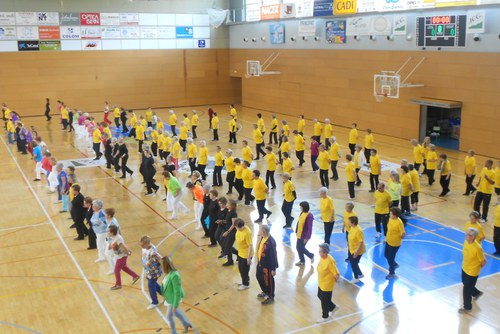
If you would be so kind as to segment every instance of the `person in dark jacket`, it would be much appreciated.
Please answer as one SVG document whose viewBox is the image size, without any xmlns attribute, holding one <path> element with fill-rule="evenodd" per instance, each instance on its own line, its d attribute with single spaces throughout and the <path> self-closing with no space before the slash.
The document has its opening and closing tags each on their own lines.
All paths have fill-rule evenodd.
<svg viewBox="0 0 500 334">
<path fill-rule="evenodd" d="M 126 178 L 126 173 L 129 173 L 132 177 L 133 171 L 129 168 L 127 166 L 127 162 L 129 157 L 128 153 L 128 149 L 124 141 L 123 137 L 119 137 L 118 140 L 118 144 L 119 146 L 117 152 L 116 152 L 114 157 L 115 161 L 115 171 L 118 172 L 119 168 L 120 167 L 118 162 L 119 162 L 121 158 L 121 164 L 122 176 L 119 178 Z"/>
<path fill-rule="evenodd" d="M 156 174 L 156 167 L 154 159 L 151 153 L 149 145 L 143 145 L 143 156 L 141 164 L 141 174 L 143 175 L 146 186 L 147 191 L 145 195 L 148 196 L 153 194 L 153 189 L 155 193 L 159 190 L 159 186 L 155 184 L 154 178 Z"/>
<path fill-rule="evenodd" d="M 89 235 L 88 241 L 89 245 L 88 250 L 95 249 L 97 248 L 96 239 L 96 235 L 92 228 L 91 219 L 93 214 L 92 205 L 93 199 L 90 197 L 85 197 L 84 199 L 85 217 L 86 221 L 89 226 L 88 231 L 88 237 Z"/>
<path fill-rule="evenodd" d="M 81 187 L 77 184 L 72 186 L 74 197 L 71 203 L 71 216 L 75 224 L 78 235 L 74 240 L 84 240 L 84 236 L 88 233 L 88 229 L 85 227 L 84 222 L 86 215 L 86 209 L 84 206 L 84 196 L 80 193 Z"/>
<path fill-rule="evenodd" d="M 209 229 L 206 223 L 207 216 L 208 218 L 209 216 L 209 206 L 211 201 L 210 194 L 210 189 L 211 189 L 210 185 L 206 184 L 202 186 L 205 194 L 204 197 L 203 205 L 203 209 L 201 217 L 201 222 L 204 232 L 204 236 L 201 238 L 207 238 L 210 236 L 209 231 Z"/>
<path fill-rule="evenodd" d="M 208 208 L 208 213 L 210 225 L 209 226 L 209 233 L 211 244 L 207 247 L 216 247 L 217 243 L 216 236 L 215 237 L 217 227 L 216 220 L 217 222 L 220 210 L 220 207 L 217 199 L 218 197 L 218 191 L 214 189 L 210 190 L 210 202 Z"/>
<path fill-rule="evenodd" d="M 269 225 L 261 225 L 259 233 L 260 240 L 257 249 L 257 264 L 256 277 L 262 291 L 258 296 L 260 298 L 265 298 L 262 302 L 263 306 L 274 303 L 275 289 L 275 282 L 274 278 L 278 264 L 276 247 L 276 243 L 274 239 L 270 234 L 270 229 Z"/>
<path fill-rule="evenodd" d="M 296 263 L 296 266 L 305 266 L 305 260 L 304 255 L 310 258 L 311 262 L 311 266 L 314 262 L 314 254 L 308 251 L 306 247 L 307 242 L 311 239 L 312 231 L 312 227 L 314 218 L 310 210 L 310 204 L 306 201 L 302 201 L 299 205 L 301 209 L 301 213 L 297 223 L 296 230 L 297 240 L 296 247 L 299 257 L 299 262 Z"/>
<path fill-rule="evenodd" d="M 124 133 L 128 132 L 128 129 L 126 125 L 127 121 L 127 113 L 125 109 L 121 107 L 120 118 L 122 125 L 122 133 Z"/>
</svg>

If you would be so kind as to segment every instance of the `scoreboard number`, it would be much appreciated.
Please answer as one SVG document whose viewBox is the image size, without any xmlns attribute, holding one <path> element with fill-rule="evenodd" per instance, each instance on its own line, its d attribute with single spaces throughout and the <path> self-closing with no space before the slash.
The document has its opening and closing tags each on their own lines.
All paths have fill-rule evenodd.
<svg viewBox="0 0 500 334">
<path fill-rule="evenodd" d="M 420 47 L 466 47 L 466 15 L 449 15 L 447 16 L 439 16 L 417 17 L 417 45 Z"/>
</svg>

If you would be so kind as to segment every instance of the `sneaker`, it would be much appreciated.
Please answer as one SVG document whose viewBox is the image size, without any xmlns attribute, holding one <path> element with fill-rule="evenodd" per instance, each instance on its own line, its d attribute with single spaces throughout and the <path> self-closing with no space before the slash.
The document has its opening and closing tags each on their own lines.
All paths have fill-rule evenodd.
<svg viewBox="0 0 500 334">
<path fill-rule="evenodd" d="M 123 288 L 120 286 L 116 285 L 112 287 L 111 286 L 110 290 L 117 290 Z"/>
<path fill-rule="evenodd" d="M 255 221 L 253 222 L 255 223 L 262 223 L 262 221 L 263 220 L 259 219 Z"/>
<path fill-rule="evenodd" d="M 228 256 L 224 254 L 220 254 L 218 257 L 218 259 L 225 258 Z"/>
<path fill-rule="evenodd" d="M 113 275 L 114 273 L 114 271 L 112 270 L 109 271 L 105 274 L 109 275 Z"/>
<path fill-rule="evenodd" d="M 266 219 L 270 219 L 269 218 L 272 214 L 273 213 L 269 211 L 266 216 Z"/>
<path fill-rule="evenodd" d="M 37 182 L 41 181 L 41 179 L 37 178 L 36 178 L 32 181 Z"/>
<path fill-rule="evenodd" d="M 232 262 L 229 261 L 227 262 L 225 262 L 222 266 L 226 267 L 231 266 L 235 265 L 234 264 L 234 262 L 230 261 Z"/>
<path fill-rule="evenodd" d="M 458 311 L 458 313 L 463 314 L 467 314 L 471 312 L 471 309 L 460 308 Z"/>
<path fill-rule="evenodd" d="M 311 262 L 311 266 L 314 262 L 314 256 L 310 259 Z"/>
<path fill-rule="evenodd" d="M 475 299 L 476 301 L 484 294 L 481 290 L 477 295 L 472 297 L 474 301 Z"/>
<path fill-rule="evenodd" d="M 140 276 L 138 276 L 134 278 L 132 282 L 132 285 L 136 283 L 140 278 Z"/>
<path fill-rule="evenodd" d="M 95 263 L 98 263 L 106 261 L 105 259 L 99 258 L 95 260 Z"/>
<path fill-rule="evenodd" d="M 329 318 L 321 318 L 317 320 L 316 323 L 321 324 L 319 323 L 324 323 L 330 320 Z"/>
<path fill-rule="evenodd" d="M 267 298 L 268 297 L 266 293 L 262 292 L 258 294 L 257 297 L 258 298 Z"/>
<path fill-rule="evenodd" d="M 305 262 L 300 262 L 300 261 L 296 263 L 295 262 L 295 266 L 304 266 L 305 264 Z"/>
<path fill-rule="evenodd" d="M 360 280 L 356 278 L 355 278 L 349 282 L 353 283 L 351 284 L 356 284 L 360 282 Z"/>
<path fill-rule="evenodd" d="M 371 193 L 376 192 L 374 191 L 376 190 L 372 189 L 368 191 Z"/>
<path fill-rule="evenodd" d="M 210 248 L 218 247 L 217 246 L 217 244 L 211 244 L 207 246 Z"/>
<path fill-rule="evenodd" d="M 152 196 L 153 194 L 153 192 L 149 192 L 144 195 L 146 196 Z"/>
<path fill-rule="evenodd" d="M 397 279 L 398 277 L 397 275 L 393 274 L 388 274 L 385 278 L 386 280 L 393 279 Z"/>
<path fill-rule="evenodd" d="M 358 276 L 358 279 L 360 279 L 364 278 L 364 274 L 363 276 L 362 274 Z"/>
<path fill-rule="evenodd" d="M 397 262 L 395 265 L 395 269 L 399 268 L 400 266 Z"/>
<path fill-rule="evenodd" d="M 329 315 L 330 319 L 333 318 L 334 313 L 338 311 L 340 307 L 336 305 L 334 309 L 333 310 L 329 312 Z"/>
<path fill-rule="evenodd" d="M 147 306 L 147 310 L 150 310 L 158 307 L 160 305 L 158 304 L 150 304 Z"/>
<path fill-rule="evenodd" d="M 244 285 L 243 284 L 238 287 L 238 291 L 242 291 L 250 288 L 248 287 L 250 286 Z"/>
<path fill-rule="evenodd" d="M 177 219 L 178 217 L 178 215 L 171 215 L 170 219 Z"/>
<path fill-rule="evenodd" d="M 267 305 L 272 304 L 274 303 L 274 299 L 267 297 L 269 298 L 267 298 L 263 301 L 260 303 L 263 305 Z"/>
<path fill-rule="evenodd" d="M 480 218 L 479 222 L 481 223 L 485 223 L 487 221 L 485 219 L 481 218 Z"/>
<path fill-rule="evenodd" d="M 62 200 L 58 200 L 53 203 L 56 204 L 62 203 Z"/>
</svg>

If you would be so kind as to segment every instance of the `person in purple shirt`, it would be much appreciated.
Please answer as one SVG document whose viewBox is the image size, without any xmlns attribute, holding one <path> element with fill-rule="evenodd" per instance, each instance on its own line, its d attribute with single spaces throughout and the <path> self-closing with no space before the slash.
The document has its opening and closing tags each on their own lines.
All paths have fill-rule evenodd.
<svg viewBox="0 0 500 334">
<path fill-rule="evenodd" d="M 58 186 L 58 202 L 62 201 L 63 205 L 61 210 L 60 213 L 63 213 L 68 211 L 69 196 L 69 183 L 67 174 L 64 170 L 64 166 L 63 163 L 59 162 L 56 166 L 56 171 L 57 169 L 58 177 L 57 175 L 59 185 Z"/>
<path fill-rule="evenodd" d="M 315 135 L 314 137 L 313 135 L 311 138 L 310 150 L 311 148 L 311 163 L 313 171 L 317 171 L 319 168 L 319 167 L 316 162 L 319 154 L 319 147 L 320 145 L 316 139 Z"/>
<path fill-rule="evenodd" d="M 299 266 L 305 266 L 305 260 L 304 255 L 311 259 L 311 266 L 314 262 L 314 254 L 308 251 L 306 248 L 307 242 L 311 239 L 313 222 L 314 218 L 310 210 L 310 204 L 306 201 L 302 201 L 299 205 L 301 209 L 301 213 L 299 217 L 296 229 L 297 240 L 296 247 L 299 257 L 299 261 L 294 265 Z"/>
<path fill-rule="evenodd" d="M 31 141 L 31 145 L 33 149 L 33 154 L 34 160 L 36 163 L 36 167 L 35 169 L 36 173 L 36 177 L 33 181 L 40 181 L 41 176 L 42 160 L 43 157 L 41 148 L 36 141 Z"/>
</svg>

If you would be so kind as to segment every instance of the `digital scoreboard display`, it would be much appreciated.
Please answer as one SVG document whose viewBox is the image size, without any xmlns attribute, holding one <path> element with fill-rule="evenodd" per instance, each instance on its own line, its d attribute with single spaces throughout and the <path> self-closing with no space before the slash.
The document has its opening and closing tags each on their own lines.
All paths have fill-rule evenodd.
<svg viewBox="0 0 500 334">
<path fill-rule="evenodd" d="M 466 47 L 466 15 L 452 15 L 450 16 L 440 16 L 418 17 L 417 20 L 417 45 L 421 47 Z"/>
</svg>

